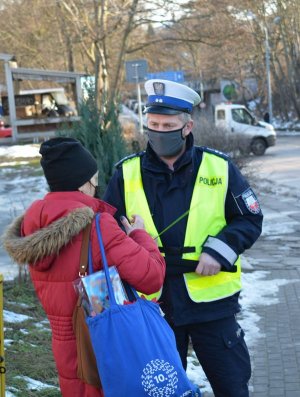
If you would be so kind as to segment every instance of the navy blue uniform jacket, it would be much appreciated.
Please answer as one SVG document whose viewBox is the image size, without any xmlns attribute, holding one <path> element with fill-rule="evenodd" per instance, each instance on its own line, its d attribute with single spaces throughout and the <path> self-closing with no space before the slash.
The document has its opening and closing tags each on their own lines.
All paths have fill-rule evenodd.
<svg viewBox="0 0 300 397">
<path fill-rule="evenodd" d="M 188 135 L 186 152 L 175 162 L 173 171 L 162 161 L 158 158 L 148 144 L 146 152 L 139 153 L 142 167 L 142 178 L 144 189 L 156 228 L 159 233 L 189 209 L 195 181 L 204 150 L 218 155 L 228 160 L 229 170 L 229 180 L 225 206 L 225 213 L 227 225 L 216 237 L 226 244 L 238 255 L 249 249 L 257 239 L 261 232 L 263 216 L 261 212 L 255 213 L 248 208 L 247 204 L 242 195 L 250 189 L 248 182 L 241 174 L 237 167 L 222 153 L 207 148 L 194 146 L 192 133 Z M 180 250 L 183 246 L 187 221 L 187 217 L 185 217 L 160 236 L 164 247 L 168 247 L 172 254 L 165 255 L 167 270 L 161 301 L 161 307 L 166 314 L 166 318 L 174 325 L 178 326 L 187 324 L 211 321 L 226 317 L 236 313 L 240 310 L 238 299 L 239 293 L 227 298 L 207 303 L 195 303 L 189 298 L 182 275 L 185 272 L 194 270 L 196 266 L 192 268 L 180 263 Z M 104 200 L 117 208 L 116 218 L 126 214 L 124 198 L 124 186 L 121 161 L 118 165 L 105 193 Z M 215 258 L 222 265 L 222 270 L 233 271 L 234 267 L 219 253 L 208 247 L 204 247 L 202 252 L 206 252 Z"/>
</svg>

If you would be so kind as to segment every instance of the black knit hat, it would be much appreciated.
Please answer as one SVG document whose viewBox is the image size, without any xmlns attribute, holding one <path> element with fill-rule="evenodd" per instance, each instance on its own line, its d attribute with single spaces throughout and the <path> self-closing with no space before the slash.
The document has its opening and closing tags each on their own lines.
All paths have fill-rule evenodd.
<svg viewBox="0 0 300 397">
<path fill-rule="evenodd" d="M 43 169 L 45 177 L 47 181 L 51 191 L 76 191 L 96 174 L 97 170 L 97 162 L 88 150 L 84 148 L 80 142 L 74 138 L 62 137 L 57 137 L 44 142 L 41 146 L 39 152 L 42 156 L 41 161 L 41 165 Z"/>
</svg>

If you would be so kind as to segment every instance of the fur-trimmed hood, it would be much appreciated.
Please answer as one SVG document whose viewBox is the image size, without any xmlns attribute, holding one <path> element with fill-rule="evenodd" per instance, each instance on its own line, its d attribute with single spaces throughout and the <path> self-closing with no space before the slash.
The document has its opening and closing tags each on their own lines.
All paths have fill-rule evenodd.
<svg viewBox="0 0 300 397">
<path fill-rule="evenodd" d="M 76 209 L 45 227 L 38 230 L 32 234 L 24 237 L 20 234 L 24 218 L 24 214 L 15 219 L 7 228 L 2 238 L 4 247 L 8 253 L 17 264 L 35 264 L 45 258 L 53 255 L 57 255 L 61 248 L 68 244 L 72 238 L 81 232 L 92 220 L 94 216 L 94 211 L 88 207 L 81 207 Z"/>
</svg>

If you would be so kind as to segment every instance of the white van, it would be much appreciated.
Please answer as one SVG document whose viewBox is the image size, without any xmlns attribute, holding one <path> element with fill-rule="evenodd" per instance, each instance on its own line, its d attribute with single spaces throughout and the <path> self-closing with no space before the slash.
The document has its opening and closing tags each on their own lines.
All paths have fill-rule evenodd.
<svg viewBox="0 0 300 397">
<path fill-rule="evenodd" d="M 258 121 L 248 110 L 245 106 L 241 105 L 223 103 L 215 106 L 215 122 L 216 126 L 225 129 L 242 141 L 246 152 L 250 153 L 251 152 L 255 155 L 263 155 L 268 147 L 276 145 L 276 132 L 271 124 L 262 121 Z"/>
</svg>

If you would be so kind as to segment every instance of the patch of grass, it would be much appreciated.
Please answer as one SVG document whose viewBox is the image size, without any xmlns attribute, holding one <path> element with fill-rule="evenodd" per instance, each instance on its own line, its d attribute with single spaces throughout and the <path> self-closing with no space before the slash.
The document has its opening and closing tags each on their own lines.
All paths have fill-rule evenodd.
<svg viewBox="0 0 300 397">
<path fill-rule="evenodd" d="M 3 163 L 13 163 L 8 167 L 15 168 L 19 168 L 24 167 L 24 164 L 21 164 L 19 163 L 26 162 L 26 166 L 36 167 L 40 167 L 40 157 L 14 157 L 0 156 L 0 162 Z"/>
<path fill-rule="evenodd" d="M 51 334 L 45 314 L 36 296 L 30 278 L 4 282 L 4 309 L 29 316 L 31 318 L 19 323 L 5 323 L 5 339 L 13 341 L 5 348 L 6 378 L 6 383 L 7 387 L 13 387 L 19 391 L 12 391 L 15 396 L 29 397 L 33 396 L 38 397 L 61 397 L 60 390 L 49 388 L 41 390 L 27 390 L 27 381 L 17 376 L 26 376 L 43 383 L 58 387 L 58 383 L 57 374 L 51 348 Z"/>
<path fill-rule="evenodd" d="M 23 178 L 34 177 L 38 177 L 43 175 L 43 172 L 39 162 L 35 162 L 33 163 L 23 164 L 19 163 L 13 164 L 6 164 L 5 167 L 0 167 L 0 172 L 1 170 L 3 174 L 2 177 L 4 180 L 12 180 L 19 177 Z M 1 158 L 0 161 L 1 163 Z"/>
</svg>

